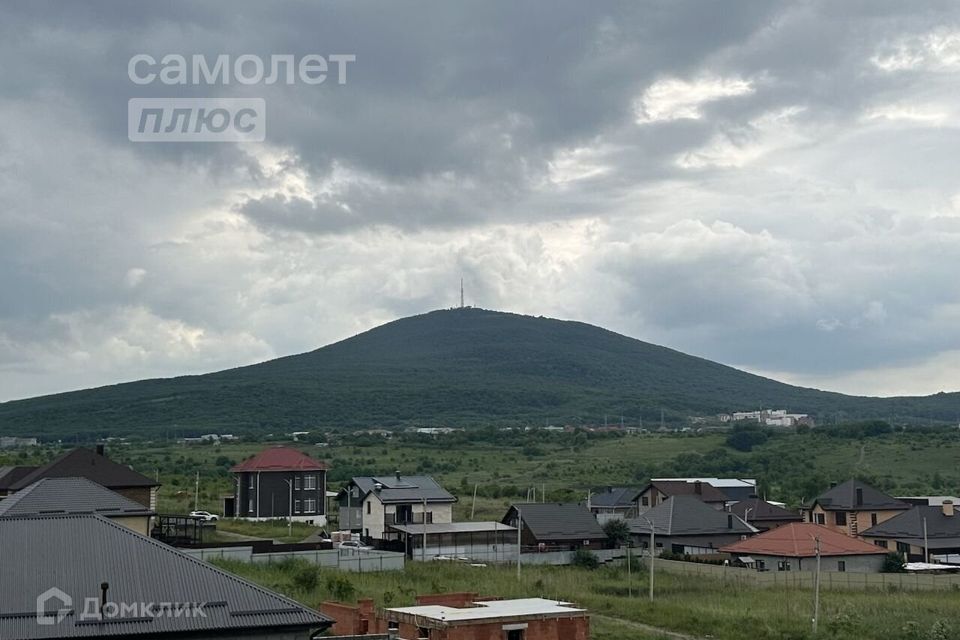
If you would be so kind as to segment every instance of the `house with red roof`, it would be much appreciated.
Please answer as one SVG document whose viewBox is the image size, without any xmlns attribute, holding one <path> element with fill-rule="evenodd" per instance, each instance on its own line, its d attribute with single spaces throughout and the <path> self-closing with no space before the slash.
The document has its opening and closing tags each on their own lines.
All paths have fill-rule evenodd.
<svg viewBox="0 0 960 640">
<path fill-rule="evenodd" d="M 818 544 L 822 571 L 854 572 L 859 573 L 876 573 L 881 571 L 888 550 L 849 536 L 834 529 L 811 523 L 790 523 L 750 538 L 720 548 L 721 552 L 731 554 L 734 564 L 752 567 L 760 571 L 815 571 Z"/>
<path fill-rule="evenodd" d="M 234 502 L 235 506 L 233 516 L 253 520 L 285 519 L 321 526 L 326 525 L 326 474 L 328 467 L 325 463 L 314 459 L 299 450 L 290 447 L 276 446 L 262 451 L 232 468 L 235 480 Z"/>
</svg>

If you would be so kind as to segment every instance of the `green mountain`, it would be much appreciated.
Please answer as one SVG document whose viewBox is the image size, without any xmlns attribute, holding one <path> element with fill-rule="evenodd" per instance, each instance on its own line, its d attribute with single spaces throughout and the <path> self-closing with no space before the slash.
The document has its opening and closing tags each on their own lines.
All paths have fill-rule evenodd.
<svg viewBox="0 0 960 640">
<path fill-rule="evenodd" d="M 953 421 L 960 412 L 960 392 L 923 397 L 867 398 L 792 386 L 582 323 L 467 308 L 438 311 L 399 320 L 311 352 L 211 374 L 149 380 L 9 402 L 0 404 L 0 433 L 39 434 L 43 437 L 132 433 L 242 432 L 315 427 L 370 427 L 404 425 L 545 424 L 597 424 L 608 414 L 613 421 L 659 423 L 662 409 L 669 422 L 685 417 L 761 407 L 782 408 L 830 419 L 884 418 L 912 421 Z"/>
</svg>

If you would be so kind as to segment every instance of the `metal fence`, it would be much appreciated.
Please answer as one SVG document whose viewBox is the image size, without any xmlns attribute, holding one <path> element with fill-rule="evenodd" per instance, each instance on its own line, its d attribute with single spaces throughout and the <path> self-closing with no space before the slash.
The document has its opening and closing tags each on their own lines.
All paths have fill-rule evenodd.
<svg viewBox="0 0 960 640">
<path fill-rule="evenodd" d="M 198 549 L 185 549 L 181 551 L 196 558 L 207 561 L 214 559 L 225 559 L 251 563 L 278 563 L 291 560 L 301 560 L 323 567 L 352 572 L 370 572 L 403 570 L 405 563 L 405 556 L 401 553 L 374 550 L 352 549 L 289 551 L 262 553 L 253 553 L 252 546 Z"/>
<path fill-rule="evenodd" d="M 655 564 L 656 569 L 677 574 L 707 576 L 732 583 L 750 586 L 773 587 L 813 588 L 814 571 L 778 571 L 760 572 L 750 569 L 699 563 L 658 559 Z M 906 573 L 873 573 L 831 572 L 823 571 L 821 575 L 821 587 L 826 589 L 877 590 L 960 590 L 960 575 L 937 575 Z"/>
</svg>

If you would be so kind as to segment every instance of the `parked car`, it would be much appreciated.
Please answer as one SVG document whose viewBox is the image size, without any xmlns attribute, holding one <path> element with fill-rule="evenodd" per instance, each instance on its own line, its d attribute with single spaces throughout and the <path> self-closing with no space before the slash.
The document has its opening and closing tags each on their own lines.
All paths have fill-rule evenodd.
<svg viewBox="0 0 960 640">
<path fill-rule="evenodd" d="M 201 519 L 207 522 L 214 522 L 218 520 L 218 516 L 209 512 L 205 511 L 192 511 L 189 515 L 192 517 Z"/>
<path fill-rule="evenodd" d="M 367 550 L 372 550 L 373 547 L 362 544 L 362 542 L 355 540 L 348 540 L 340 543 L 338 548 L 344 549 Z"/>
</svg>

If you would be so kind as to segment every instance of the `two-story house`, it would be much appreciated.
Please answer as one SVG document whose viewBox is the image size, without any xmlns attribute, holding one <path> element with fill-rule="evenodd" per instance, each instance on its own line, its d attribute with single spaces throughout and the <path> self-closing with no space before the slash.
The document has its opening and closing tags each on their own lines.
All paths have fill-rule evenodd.
<svg viewBox="0 0 960 640">
<path fill-rule="evenodd" d="M 698 480 L 691 482 L 682 479 L 678 480 L 653 480 L 639 492 L 636 514 L 641 514 L 663 503 L 671 497 L 688 496 L 695 498 L 717 510 L 723 510 L 728 500 L 727 496 L 709 483 Z"/>
<path fill-rule="evenodd" d="M 326 525 L 326 474 L 328 466 L 293 448 L 279 446 L 266 449 L 232 468 L 235 480 L 235 517 L 252 520 L 286 519 L 321 526 Z"/>
<path fill-rule="evenodd" d="M 458 500 L 437 483 L 433 478 L 426 476 L 403 476 L 397 471 L 393 476 L 355 477 L 340 490 L 337 496 L 339 511 L 339 528 L 360 533 L 364 540 L 396 540 L 400 537 L 389 528 L 394 525 L 451 523 L 453 519 L 452 506 Z"/>
<path fill-rule="evenodd" d="M 103 445 L 99 443 L 94 450 L 83 447 L 78 447 L 64 453 L 45 465 L 37 467 L 15 467 L 12 475 L 17 479 L 3 485 L 7 493 L 17 492 L 44 478 L 66 478 L 81 477 L 92 481 L 140 504 L 152 511 L 157 510 L 157 493 L 160 486 L 159 482 L 140 473 L 125 465 L 112 460 L 107 455 Z"/>
<path fill-rule="evenodd" d="M 841 484 L 833 486 L 802 509 L 804 522 L 819 524 L 849 536 L 856 537 L 862 532 L 896 516 L 910 509 L 911 505 L 896 499 L 858 480 L 853 479 Z"/>
</svg>

